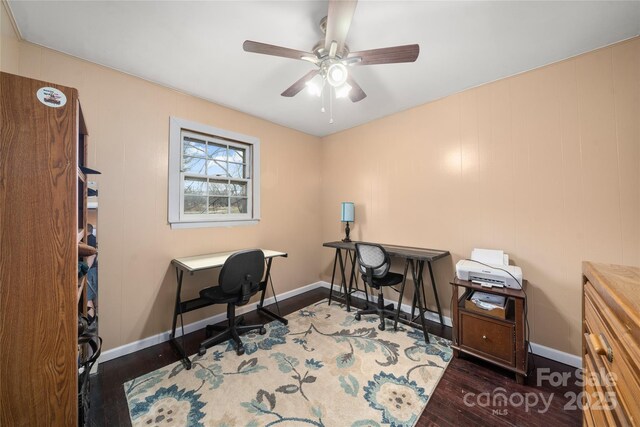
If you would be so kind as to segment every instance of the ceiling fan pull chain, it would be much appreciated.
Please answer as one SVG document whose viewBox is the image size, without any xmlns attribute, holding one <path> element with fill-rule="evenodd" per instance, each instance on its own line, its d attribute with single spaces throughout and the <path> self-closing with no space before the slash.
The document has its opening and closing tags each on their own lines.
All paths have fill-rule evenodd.
<svg viewBox="0 0 640 427">
<path fill-rule="evenodd" d="M 329 103 L 330 117 L 329 124 L 333 124 L 334 123 L 333 114 L 333 107 L 332 109 L 333 101 L 333 96 L 332 91 L 334 90 L 333 87 L 334 86 L 328 85 L 329 87 Z"/>
<path fill-rule="evenodd" d="M 324 79 L 323 79 L 321 91 L 321 95 L 322 99 L 321 102 L 321 112 L 324 113 L 325 113 L 325 88 Z"/>
</svg>

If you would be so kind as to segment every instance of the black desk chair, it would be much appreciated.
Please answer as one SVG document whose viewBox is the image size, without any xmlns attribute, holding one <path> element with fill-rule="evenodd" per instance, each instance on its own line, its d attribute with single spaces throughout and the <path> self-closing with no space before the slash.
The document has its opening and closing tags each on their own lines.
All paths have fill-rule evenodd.
<svg viewBox="0 0 640 427">
<path fill-rule="evenodd" d="M 220 328 L 210 324 L 206 328 L 207 339 L 200 344 L 199 355 L 204 355 L 209 347 L 223 340 L 230 338 L 235 342 L 237 355 L 241 355 L 245 352 L 239 334 L 257 329 L 261 335 L 267 333 L 263 324 L 255 325 L 241 325 L 242 318 L 236 318 L 235 307 L 247 304 L 252 296 L 258 292 L 264 272 L 265 262 L 264 253 L 258 249 L 241 251 L 233 254 L 226 260 L 219 274 L 219 286 L 209 287 L 200 291 L 200 296 L 216 304 L 227 304 L 227 314 L 228 326 Z M 211 337 L 212 330 L 222 330 L 223 331 Z"/>
<path fill-rule="evenodd" d="M 376 308 L 369 308 L 357 311 L 355 315 L 356 320 L 360 320 L 362 315 L 373 314 L 377 314 L 380 319 L 379 330 L 385 330 L 385 318 L 391 318 L 395 319 L 397 314 L 392 303 L 384 306 L 383 287 L 398 285 L 404 281 L 404 276 L 401 274 L 389 272 L 391 263 L 389 255 L 382 246 L 376 244 L 364 243 L 356 243 L 355 246 L 360 270 L 364 281 L 370 288 L 379 290 L 378 297 L 378 303 Z M 397 321 L 393 328 L 397 331 Z"/>
</svg>

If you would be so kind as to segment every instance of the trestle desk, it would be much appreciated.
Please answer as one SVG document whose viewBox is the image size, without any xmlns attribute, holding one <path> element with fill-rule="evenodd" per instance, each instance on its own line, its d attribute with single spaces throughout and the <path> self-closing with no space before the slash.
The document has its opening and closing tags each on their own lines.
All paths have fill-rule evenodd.
<svg viewBox="0 0 640 427">
<path fill-rule="evenodd" d="M 237 251 L 226 252 L 216 253 L 173 259 L 172 263 L 176 269 L 177 288 L 172 328 L 170 335 L 170 342 L 180 357 L 187 370 L 191 368 L 191 362 L 184 349 L 184 333 L 183 314 L 192 311 L 214 304 L 210 300 L 200 297 L 185 301 L 181 300 L 181 292 L 184 272 L 188 272 L 191 276 L 193 272 L 222 267 L 227 259 Z M 266 270 L 264 278 L 260 284 L 260 290 L 261 294 L 257 309 L 258 311 L 285 324 L 289 322 L 278 314 L 272 312 L 264 307 L 264 302 L 268 284 L 270 283 L 274 299 L 277 307 L 277 301 L 275 292 L 270 276 L 273 258 L 280 257 L 287 257 L 287 253 L 272 250 L 262 249 L 265 256 Z M 179 343 L 175 335 L 178 315 L 180 317 L 182 333 L 182 343 Z"/>
<path fill-rule="evenodd" d="M 440 322 L 443 325 L 443 317 L 438 295 L 432 263 L 439 259 L 449 256 L 449 251 L 384 244 L 380 244 L 390 256 L 405 259 L 404 273 L 405 281 L 403 281 L 401 294 L 402 296 L 407 275 L 410 268 L 414 286 L 414 293 L 410 318 L 406 320 L 400 317 L 401 300 L 398 304 L 395 322 L 400 321 L 413 327 L 418 327 L 422 329 L 426 340 L 429 340 L 425 323 L 425 312 L 430 312 L 438 314 Z M 347 310 L 350 311 L 350 295 L 359 290 L 357 286 L 358 280 L 356 264 L 355 241 L 347 242 L 335 241 L 323 243 L 324 247 L 334 248 L 335 252 L 329 300 L 329 305 L 333 297 L 333 288 L 335 280 L 336 267 L 340 266 L 340 289 L 341 297 L 347 306 Z M 428 310 L 424 286 L 423 275 L 425 263 L 427 264 L 436 305 L 438 311 Z M 347 267 L 350 263 L 349 279 L 347 282 Z M 365 284 L 365 296 L 369 304 L 368 295 Z M 419 315 L 415 316 L 416 305 L 419 311 Z M 419 316 L 420 324 L 415 321 Z"/>
</svg>

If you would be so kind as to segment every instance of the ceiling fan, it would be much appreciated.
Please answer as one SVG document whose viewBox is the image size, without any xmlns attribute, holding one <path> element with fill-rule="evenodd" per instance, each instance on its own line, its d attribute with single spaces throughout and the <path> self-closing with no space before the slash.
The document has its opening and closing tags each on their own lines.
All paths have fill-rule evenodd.
<svg viewBox="0 0 640 427">
<path fill-rule="evenodd" d="M 351 66 L 411 62 L 415 62 L 419 54 L 419 45 L 415 44 L 383 48 L 354 52 L 350 52 L 345 42 L 358 0 L 329 0 L 328 15 L 320 21 L 320 28 L 325 34 L 324 40 L 320 40 L 309 53 L 304 51 L 247 40 L 243 44 L 243 51 L 307 61 L 316 65 L 318 68 L 309 72 L 280 94 L 286 97 L 293 97 L 316 79 L 320 79 L 323 85 L 327 83 L 334 89 L 336 97 L 348 96 L 352 102 L 358 102 L 365 98 L 366 94 L 349 73 L 347 67 Z M 320 95 L 321 87 L 315 86 L 316 95 Z"/>
</svg>

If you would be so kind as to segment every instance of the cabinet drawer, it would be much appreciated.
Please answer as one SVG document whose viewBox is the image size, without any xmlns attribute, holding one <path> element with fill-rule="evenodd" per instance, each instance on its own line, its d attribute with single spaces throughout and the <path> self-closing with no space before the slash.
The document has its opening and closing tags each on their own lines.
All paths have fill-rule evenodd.
<svg viewBox="0 0 640 427">
<path fill-rule="evenodd" d="M 473 314 L 465 311 L 460 311 L 460 346 L 478 354 L 507 364 L 513 366 L 515 363 L 515 353 L 514 348 L 515 332 L 514 325 L 510 323 Z"/>
</svg>

